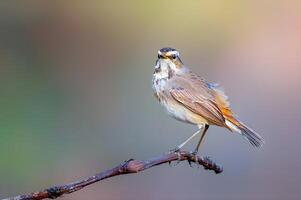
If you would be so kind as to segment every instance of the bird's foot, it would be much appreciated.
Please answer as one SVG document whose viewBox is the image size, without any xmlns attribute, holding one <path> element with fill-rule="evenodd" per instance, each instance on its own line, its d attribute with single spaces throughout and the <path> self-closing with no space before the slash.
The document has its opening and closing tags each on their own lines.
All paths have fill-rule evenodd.
<svg viewBox="0 0 301 200">
<path fill-rule="evenodd" d="M 170 150 L 169 153 L 176 153 L 180 152 L 181 149 L 178 147 L 175 148 Z"/>
<path fill-rule="evenodd" d="M 191 159 L 189 162 L 189 165 L 192 166 L 191 163 L 191 161 L 195 162 L 195 163 L 198 167 L 200 165 L 199 162 L 197 154 L 198 152 L 197 151 L 193 151 L 192 153 L 191 151 L 191 156 L 192 154 Z"/>
<path fill-rule="evenodd" d="M 170 150 L 170 153 L 176 153 L 178 158 L 178 161 L 182 160 L 181 159 L 180 149 L 181 150 L 179 147 L 175 147 L 177 148 Z"/>
<path fill-rule="evenodd" d="M 171 162 L 169 162 L 170 167 L 171 166 L 175 166 L 179 164 L 181 160 L 181 156 L 180 151 L 181 149 L 178 147 L 175 148 L 169 151 L 169 153 L 175 153 L 176 154 L 178 159 L 177 160 L 175 164 L 173 165 L 171 165 Z"/>
</svg>

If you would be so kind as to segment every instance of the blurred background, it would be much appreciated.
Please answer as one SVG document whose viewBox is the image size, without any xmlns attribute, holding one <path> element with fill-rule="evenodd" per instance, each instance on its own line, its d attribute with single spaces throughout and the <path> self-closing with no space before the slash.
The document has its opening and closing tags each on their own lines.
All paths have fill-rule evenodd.
<svg viewBox="0 0 301 200">
<path fill-rule="evenodd" d="M 167 116 L 153 96 L 151 80 L 158 49 L 168 46 L 178 49 L 184 64 L 209 81 L 221 84 L 230 98 L 232 108 L 240 118 L 264 137 L 267 144 L 261 149 L 255 149 L 238 134 L 230 134 L 227 130 L 215 127 L 210 128 L 200 154 L 209 156 L 224 167 L 224 173 L 218 175 L 202 169 L 190 168 L 186 162 L 174 167 L 163 165 L 135 175 L 121 176 L 106 180 L 75 193 L 63 197 L 63 199 L 105 199 L 109 200 L 160 199 L 300 199 L 301 193 L 300 125 L 301 95 L 301 2 L 297 0 L 260 0 L 166 1 L 159 0 L 147 1 L 31 1 L 9 0 L 0 3 L 0 198 L 41 190 L 49 186 L 70 182 L 114 166 L 130 158 L 144 159 L 159 155 L 173 148 L 196 131 L 196 127 L 179 122 Z M 192 143 L 185 148 L 189 151 L 196 144 Z"/>
</svg>

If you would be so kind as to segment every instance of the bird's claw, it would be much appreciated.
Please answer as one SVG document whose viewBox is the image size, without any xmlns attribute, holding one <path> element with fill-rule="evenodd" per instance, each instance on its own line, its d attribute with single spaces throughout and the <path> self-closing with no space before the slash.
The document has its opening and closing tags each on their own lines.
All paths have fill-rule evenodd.
<svg viewBox="0 0 301 200">
<path fill-rule="evenodd" d="M 176 153 L 180 151 L 181 149 L 178 147 L 175 148 L 170 150 L 169 153 Z"/>
<path fill-rule="evenodd" d="M 193 166 L 191 165 L 192 161 L 195 162 L 196 165 L 199 166 L 199 160 L 197 155 L 197 151 L 195 151 L 191 152 L 192 157 L 191 155 L 191 160 L 188 161 L 190 166 Z"/>
<path fill-rule="evenodd" d="M 181 156 L 180 149 L 178 148 L 176 148 L 172 150 L 171 149 L 170 153 L 175 153 L 177 156 L 177 163 L 176 161 L 175 165 L 173 165 L 174 166 L 178 165 L 181 161 Z M 169 166 L 173 166 L 171 165 L 171 162 L 169 162 Z"/>
<path fill-rule="evenodd" d="M 190 159 L 187 160 L 190 167 L 192 167 L 192 163 Z"/>
</svg>

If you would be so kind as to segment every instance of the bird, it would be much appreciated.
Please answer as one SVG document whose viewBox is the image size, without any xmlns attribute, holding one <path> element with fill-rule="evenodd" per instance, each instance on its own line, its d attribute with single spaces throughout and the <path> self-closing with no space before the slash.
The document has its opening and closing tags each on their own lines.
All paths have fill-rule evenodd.
<svg viewBox="0 0 301 200">
<path fill-rule="evenodd" d="M 165 47 L 158 51 L 158 57 L 155 64 L 152 82 L 152 87 L 154 91 L 154 95 L 159 102 L 165 109 L 170 116 L 180 121 L 198 126 L 198 130 L 194 133 L 185 141 L 174 149 L 171 151 L 179 152 L 185 144 L 186 144 L 196 136 L 201 133 L 200 138 L 193 152 L 192 153 L 196 155 L 207 131 L 211 125 L 213 125 L 227 129 L 231 132 L 237 132 L 250 142 L 250 144 L 256 147 L 260 147 L 264 144 L 264 140 L 261 136 L 238 119 L 238 118 L 230 108 L 228 98 L 218 84 L 210 83 L 193 72 L 189 68 L 185 66 L 180 58 L 180 53 L 175 48 Z"/>
</svg>

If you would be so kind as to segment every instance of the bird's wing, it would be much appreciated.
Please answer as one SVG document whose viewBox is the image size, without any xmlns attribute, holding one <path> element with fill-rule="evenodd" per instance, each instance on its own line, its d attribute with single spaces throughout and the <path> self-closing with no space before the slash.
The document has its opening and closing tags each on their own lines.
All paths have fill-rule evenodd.
<svg viewBox="0 0 301 200">
<path fill-rule="evenodd" d="M 223 115 L 223 114 L 214 100 L 214 98 L 210 98 L 211 94 L 209 92 L 205 94 L 201 94 L 205 91 L 204 88 L 200 90 L 199 91 L 192 87 L 174 87 L 170 92 L 171 96 L 177 101 L 190 110 L 195 113 L 201 116 L 207 120 L 211 123 L 216 125 L 225 127 L 225 119 Z"/>
</svg>

